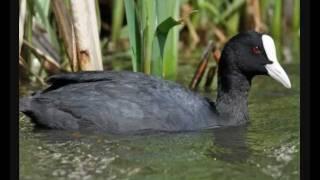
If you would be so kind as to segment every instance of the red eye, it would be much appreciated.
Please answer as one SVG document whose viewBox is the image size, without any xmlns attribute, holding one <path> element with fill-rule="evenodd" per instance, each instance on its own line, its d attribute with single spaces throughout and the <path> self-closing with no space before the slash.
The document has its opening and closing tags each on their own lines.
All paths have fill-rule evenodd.
<svg viewBox="0 0 320 180">
<path fill-rule="evenodd" d="M 261 51 L 258 46 L 256 46 L 252 48 L 252 52 L 255 54 L 260 54 L 261 52 Z"/>
</svg>

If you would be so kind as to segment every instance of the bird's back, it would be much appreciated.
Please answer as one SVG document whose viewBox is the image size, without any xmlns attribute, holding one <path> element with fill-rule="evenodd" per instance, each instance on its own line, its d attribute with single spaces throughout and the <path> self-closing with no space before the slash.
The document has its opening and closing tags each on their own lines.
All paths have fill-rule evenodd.
<svg viewBox="0 0 320 180">
<path fill-rule="evenodd" d="M 68 129 L 97 129 L 113 133 L 120 133 L 142 131 L 148 130 L 153 131 L 178 131 L 202 129 L 212 126 L 215 118 L 214 107 L 204 98 L 175 83 L 139 73 L 125 72 L 85 72 L 81 73 L 71 73 L 54 76 L 48 80 L 52 85 L 48 89 L 27 98 L 21 102 L 21 111 L 28 115 L 38 124 L 49 128 Z"/>
</svg>

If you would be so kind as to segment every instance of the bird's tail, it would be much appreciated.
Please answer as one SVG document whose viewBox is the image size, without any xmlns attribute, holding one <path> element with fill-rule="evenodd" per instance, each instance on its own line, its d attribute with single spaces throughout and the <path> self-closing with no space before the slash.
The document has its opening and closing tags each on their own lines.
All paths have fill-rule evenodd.
<svg viewBox="0 0 320 180">
<path fill-rule="evenodd" d="M 19 99 L 19 112 L 26 112 L 30 111 L 31 96 L 25 96 L 27 97 L 23 97 Z"/>
</svg>

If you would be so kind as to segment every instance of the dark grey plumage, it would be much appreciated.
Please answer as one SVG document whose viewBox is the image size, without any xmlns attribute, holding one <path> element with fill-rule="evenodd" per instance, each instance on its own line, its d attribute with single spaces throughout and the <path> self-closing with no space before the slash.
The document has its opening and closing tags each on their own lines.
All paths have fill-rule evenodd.
<svg viewBox="0 0 320 180">
<path fill-rule="evenodd" d="M 33 118 L 37 124 L 51 128 L 66 129 L 80 129 L 97 128 L 101 130 L 116 133 L 147 130 L 170 131 L 176 131 L 202 129 L 217 125 L 213 119 L 208 121 L 208 117 L 215 117 L 215 110 L 208 100 L 194 93 L 175 83 L 148 76 L 141 73 L 123 72 L 87 72 L 63 74 L 53 76 L 47 81 L 53 84 L 47 89 L 21 101 L 20 111 L 24 112 Z"/>
</svg>

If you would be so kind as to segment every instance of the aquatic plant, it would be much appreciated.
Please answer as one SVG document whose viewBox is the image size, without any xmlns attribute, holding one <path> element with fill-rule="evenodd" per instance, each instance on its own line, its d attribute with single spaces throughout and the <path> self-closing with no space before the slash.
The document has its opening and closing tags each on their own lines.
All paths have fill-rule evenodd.
<svg viewBox="0 0 320 180">
<path fill-rule="evenodd" d="M 179 14 L 179 0 L 175 1 L 169 0 L 156 0 L 152 1 L 148 0 L 138 0 L 140 1 L 125 0 L 125 7 L 126 15 L 129 31 L 129 36 L 131 49 L 133 68 L 134 71 L 138 71 L 162 77 L 174 77 L 176 73 L 176 69 L 178 56 L 178 37 L 179 29 L 175 26 L 181 23 L 177 18 Z"/>
</svg>

